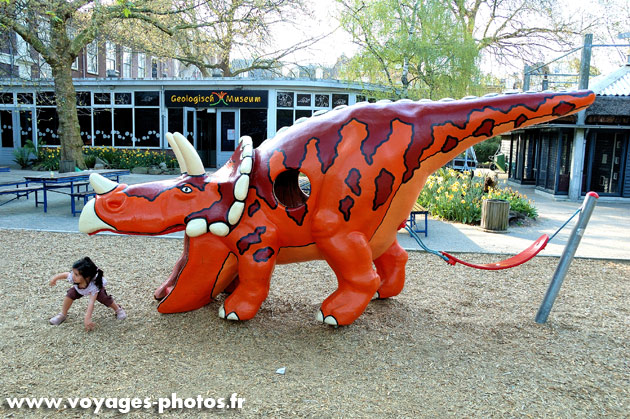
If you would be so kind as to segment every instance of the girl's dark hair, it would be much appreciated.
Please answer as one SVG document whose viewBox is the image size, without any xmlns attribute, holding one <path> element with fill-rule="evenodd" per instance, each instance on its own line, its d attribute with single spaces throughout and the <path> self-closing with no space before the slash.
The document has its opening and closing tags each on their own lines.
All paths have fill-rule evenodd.
<svg viewBox="0 0 630 419">
<path fill-rule="evenodd" d="M 100 290 L 103 286 L 103 271 L 96 266 L 92 260 L 88 257 L 84 257 L 73 264 L 72 268 L 77 270 L 88 282 L 88 283 L 93 282 Z"/>
</svg>

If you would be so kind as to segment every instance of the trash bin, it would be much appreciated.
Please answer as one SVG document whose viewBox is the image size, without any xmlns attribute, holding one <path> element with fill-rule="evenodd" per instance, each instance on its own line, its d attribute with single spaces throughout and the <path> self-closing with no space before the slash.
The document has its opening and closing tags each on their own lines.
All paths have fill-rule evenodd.
<svg viewBox="0 0 630 419">
<path fill-rule="evenodd" d="M 508 201 L 499 199 L 486 199 L 482 201 L 481 222 L 481 227 L 484 231 L 493 232 L 506 232 L 508 227 L 509 213 L 510 205 Z"/>
</svg>

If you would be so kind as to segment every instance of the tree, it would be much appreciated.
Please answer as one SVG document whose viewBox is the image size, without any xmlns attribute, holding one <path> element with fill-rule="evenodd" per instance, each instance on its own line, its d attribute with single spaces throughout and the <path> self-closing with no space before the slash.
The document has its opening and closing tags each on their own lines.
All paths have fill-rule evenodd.
<svg viewBox="0 0 630 419">
<path fill-rule="evenodd" d="M 82 49 L 96 39 L 100 30 L 116 21 L 134 18 L 169 34 L 176 28 L 168 28 L 157 18 L 166 13 L 174 13 L 170 9 L 159 10 L 154 7 L 154 1 L 136 0 L 133 4 L 123 0 L 118 0 L 105 5 L 99 1 L 79 0 L 0 0 L 0 30 L 13 31 L 37 52 L 50 67 L 54 84 L 59 124 L 59 134 L 61 142 L 61 159 L 75 161 L 78 167 L 85 169 L 76 104 L 76 93 L 73 83 L 71 66 Z"/>
<path fill-rule="evenodd" d="M 217 74 L 226 77 L 233 77 L 252 70 L 266 70 L 279 73 L 280 61 L 296 51 L 310 46 L 327 36 L 326 34 L 296 42 L 285 48 L 276 48 L 271 28 L 281 24 L 285 25 L 293 23 L 296 31 L 300 20 L 309 19 L 310 13 L 304 0 L 212 0 L 198 4 L 197 0 L 182 0 L 180 4 L 185 10 L 177 16 L 180 29 L 174 31 L 172 38 L 138 27 L 138 22 L 128 21 L 119 31 L 124 36 L 133 32 L 136 47 L 161 57 L 174 59 L 197 68 L 205 78 Z"/>
<path fill-rule="evenodd" d="M 342 25 L 362 48 L 361 59 L 369 58 L 373 66 L 378 63 L 378 71 L 384 72 L 390 84 L 402 86 L 400 90 L 404 93 L 406 89 L 406 77 L 415 75 L 425 85 L 430 97 L 451 92 L 455 94 L 473 93 L 478 74 L 475 67 L 483 53 L 502 63 L 531 58 L 541 49 L 560 48 L 568 44 L 575 35 L 592 24 L 580 22 L 580 26 L 561 20 L 557 2 L 550 0 L 407 0 L 400 1 L 380 0 L 369 2 L 358 0 L 336 0 L 344 6 L 341 18 Z M 359 69 L 368 79 L 371 75 L 364 67 Z M 400 84 L 392 77 L 392 73 L 400 73 Z M 412 65 L 414 58 L 422 64 L 414 69 Z M 409 62 L 410 74 L 406 74 L 405 62 Z M 394 60 L 389 60 L 390 56 L 399 56 Z"/>
<path fill-rule="evenodd" d="M 438 96 L 454 96 L 469 90 L 474 82 L 476 70 L 477 52 L 469 37 L 456 26 L 452 17 L 439 0 L 378 0 L 366 3 L 361 0 L 338 0 L 343 6 L 341 25 L 353 35 L 354 40 L 361 48 L 360 53 L 351 60 L 346 70 L 348 76 L 385 84 L 389 86 L 396 97 L 422 96 L 434 98 Z"/>
</svg>

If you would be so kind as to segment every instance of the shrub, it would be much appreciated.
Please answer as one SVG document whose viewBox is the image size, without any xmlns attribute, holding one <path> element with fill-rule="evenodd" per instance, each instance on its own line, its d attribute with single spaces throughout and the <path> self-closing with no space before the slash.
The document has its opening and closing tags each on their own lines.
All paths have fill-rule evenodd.
<svg viewBox="0 0 630 419">
<path fill-rule="evenodd" d="M 479 224 L 481 217 L 481 208 L 483 199 L 506 199 L 510 204 L 511 210 L 522 213 L 528 217 L 535 218 L 537 213 L 531 202 L 527 200 L 527 197 L 509 188 L 495 188 L 491 187 L 484 194 L 484 179 L 480 177 L 472 177 L 466 173 L 457 172 L 451 169 L 442 168 L 429 177 L 418 199 L 418 203 L 428 210 L 430 215 L 451 221 L 455 221 L 467 224 Z"/>
<path fill-rule="evenodd" d="M 37 161 L 40 167 L 45 170 L 59 170 L 60 153 L 60 149 L 56 147 L 44 147 L 40 146 L 37 151 Z"/>
<path fill-rule="evenodd" d="M 108 162 L 111 167 L 119 169 L 131 169 L 135 167 L 144 167 L 157 166 L 164 161 L 168 168 L 173 168 L 177 166 L 177 162 L 176 158 L 165 152 L 156 150 L 130 149 L 118 149 L 111 147 L 84 147 L 84 153 L 87 158 L 92 158 L 96 159 L 96 157 Z"/>
<path fill-rule="evenodd" d="M 477 161 L 481 164 L 490 161 L 498 149 L 501 143 L 501 137 L 495 137 L 474 145 L 475 155 L 476 153 Z"/>
</svg>

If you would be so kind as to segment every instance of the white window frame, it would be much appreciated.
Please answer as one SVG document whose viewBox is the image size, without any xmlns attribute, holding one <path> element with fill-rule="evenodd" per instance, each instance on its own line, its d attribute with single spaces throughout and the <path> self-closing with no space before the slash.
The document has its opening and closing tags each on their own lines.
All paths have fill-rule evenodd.
<svg viewBox="0 0 630 419">
<path fill-rule="evenodd" d="M 86 69 L 87 73 L 98 75 L 98 44 L 96 40 L 94 40 L 86 46 L 86 64 L 87 68 Z"/>
<path fill-rule="evenodd" d="M 146 78 L 146 54 L 144 53 L 138 53 L 137 56 L 138 63 L 137 70 L 137 78 L 141 78 L 142 79 Z"/>
<path fill-rule="evenodd" d="M 122 54 L 122 77 L 126 78 L 130 78 L 131 77 L 132 65 L 132 53 L 130 49 L 126 47 L 123 47 Z"/>
<path fill-rule="evenodd" d="M 114 70 L 114 72 L 117 68 L 116 44 L 113 43 L 109 41 L 106 41 L 106 70 Z"/>
</svg>

